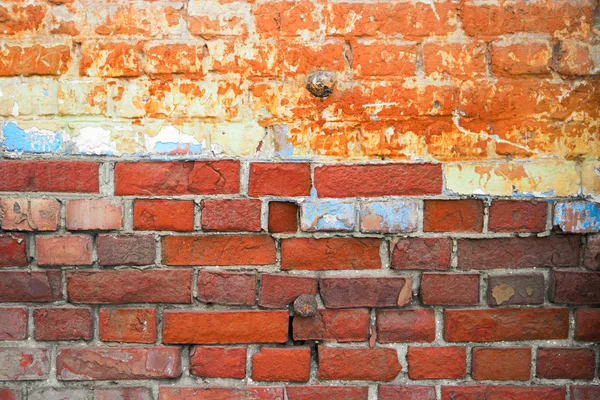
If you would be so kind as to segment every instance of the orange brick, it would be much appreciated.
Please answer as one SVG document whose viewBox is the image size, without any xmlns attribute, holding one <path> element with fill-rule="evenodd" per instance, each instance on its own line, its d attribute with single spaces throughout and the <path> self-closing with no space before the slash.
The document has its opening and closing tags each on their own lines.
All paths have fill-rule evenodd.
<svg viewBox="0 0 600 400">
<path fill-rule="evenodd" d="M 203 69 L 202 65 L 204 48 L 202 45 L 190 45 L 182 43 L 167 43 L 163 44 L 155 44 L 149 45 L 144 49 L 145 63 L 145 71 L 148 75 L 159 76 L 168 76 L 172 74 L 182 74 L 188 78 L 198 78 L 203 76 Z"/>
<path fill-rule="evenodd" d="M 413 45 L 399 45 L 391 43 L 357 43 L 352 46 L 353 62 L 353 71 L 356 77 L 383 76 L 414 76 L 416 72 L 416 47 Z"/>
<path fill-rule="evenodd" d="M 441 77 L 452 76 L 450 77 L 472 78 L 481 77 L 486 74 L 486 66 L 485 59 L 487 50 L 483 42 L 475 41 L 477 42 L 459 43 L 448 43 L 428 42 L 423 45 L 423 71 L 427 74 Z"/>
<path fill-rule="evenodd" d="M 528 41 L 521 43 L 505 43 L 501 41 L 492 43 L 492 72 L 497 75 L 520 75 L 543 74 L 550 74 L 549 65 L 552 54 L 549 42 Z"/>
<path fill-rule="evenodd" d="M 252 359 L 252 379 L 259 381 L 284 381 L 307 382 L 310 377 L 310 356 L 311 352 L 310 347 L 305 347 L 283 348 L 268 348 L 264 347 L 257 353 L 253 354 Z"/>
<path fill-rule="evenodd" d="M 142 43 L 133 44 L 122 42 L 84 42 L 82 49 L 82 53 L 80 65 L 80 74 L 88 76 L 113 77 L 133 77 L 142 75 L 142 63 L 141 61 Z"/>
<path fill-rule="evenodd" d="M 72 59 L 70 46 L 64 45 L 43 45 L 39 44 L 31 45 L 13 45 L 5 44 L 0 49 L 0 76 L 60 75 L 64 74 L 68 69 Z"/>
</svg>

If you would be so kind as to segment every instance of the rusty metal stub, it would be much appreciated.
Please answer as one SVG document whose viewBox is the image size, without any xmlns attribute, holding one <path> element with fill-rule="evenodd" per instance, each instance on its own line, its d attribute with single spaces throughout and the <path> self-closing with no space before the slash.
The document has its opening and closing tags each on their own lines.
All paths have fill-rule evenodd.
<svg viewBox="0 0 600 400">
<path fill-rule="evenodd" d="M 327 71 L 317 71 L 308 75 L 306 85 L 307 90 L 314 96 L 318 98 L 325 98 L 331 95 L 333 92 L 336 82 L 335 74 L 331 72 Z"/>
</svg>

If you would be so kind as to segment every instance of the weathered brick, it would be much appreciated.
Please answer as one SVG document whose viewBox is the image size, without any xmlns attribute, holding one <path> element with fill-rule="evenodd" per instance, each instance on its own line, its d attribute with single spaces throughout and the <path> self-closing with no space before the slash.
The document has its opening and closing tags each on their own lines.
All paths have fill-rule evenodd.
<svg viewBox="0 0 600 400">
<path fill-rule="evenodd" d="M 58 201 L 53 199 L 19 198 L 5 198 L 0 200 L 0 218 L 1 228 L 5 230 L 30 231 L 55 231 L 58 227 L 60 223 L 60 205 Z"/>
<path fill-rule="evenodd" d="M 590 235 L 587 237 L 587 241 L 584 256 L 584 264 L 585 268 L 592 270 L 600 270 L 600 235 Z"/>
<path fill-rule="evenodd" d="M 28 264 L 27 247 L 27 239 L 25 235 L 19 234 L 0 234 L 0 267 L 26 266 Z"/>
<path fill-rule="evenodd" d="M 309 200 L 301 203 L 301 229 L 304 231 L 314 232 L 315 231 L 353 231 L 355 227 L 355 217 L 356 211 L 353 203 L 344 202 L 336 200 Z"/>
<path fill-rule="evenodd" d="M 494 200 L 489 209 L 489 223 L 488 227 L 490 231 L 499 232 L 541 232 L 545 231 L 548 211 L 548 206 L 546 202 L 528 201 Z"/>
<path fill-rule="evenodd" d="M 593 348 L 554 348 L 540 347 L 537 352 L 536 375 L 539 378 L 552 379 L 588 379 L 590 380 L 594 378 L 595 364 L 595 352 Z"/>
<path fill-rule="evenodd" d="M 357 270 L 381 268 L 381 261 L 379 251 L 381 240 L 372 238 L 325 238 L 321 239 L 305 238 L 282 239 L 281 250 L 281 269 L 286 270 L 337 270 L 350 269 Z"/>
<path fill-rule="evenodd" d="M 43 380 L 47 379 L 50 369 L 50 355 L 47 348 L 30 348 L 4 347 L 0 349 L 0 381 L 37 380 Z"/>
<path fill-rule="evenodd" d="M 556 228 L 564 232 L 575 233 L 596 232 L 600 231 L 600 207 L 596 203 L 588 202 L 557 202 L 554 207 L 554 216 L 553 223 Z"/>
<path fill-rule="evenodd" d="M 432 305 L 475 305 L 479 303 L 479 274 L 451 274 L 423 273 L 421 277 L 420 297 L 423 304 Z"/>
<path fill-rule="evenodd" d="M 152 343 L 156 341 L 157 335 L 156 310 L 153 308 L 101 308 L 99 314 L 99 338 L 103 341 L 114 342 L 137 343 Z"/>
<path fill-rule="evenodd" d="M 350 310 L 339 310 L 321 309 L 313 316 L 304 318 L 297 315 L 293 318 L 293 336 L 294 340 L 310 340 L 346 342 L 349 341 L 363 341 L 368 339 L 370 322 L 370 318 L 368 310 L 364 309 Z"/>
<path fill-rule="evenodd" d="M 477 380 L 519 380 L 526 381 L 530 379 L 531 361 L 531 349 L 527 347 L 511 348 L 493 348 L 477 347 L 473 349 L 472 358 L 472 377 Z"/>
<path fill-rule="evenodd" d="M 389 381 L 393 380 L 401 372 L 402 368 L 398 361 L 397 353 L 395 349 L 387 348 L 342 348 L 320 347 L 318 352 L 319 362 L 319 367 L 318 378 L 325 380 L 366 380 Z"/>
<path fill-rule="evenodd" d="M 444 336 L 447 341 L 455 342 L 470 341 L 476 342 L 499 341 L 567 339 L 569 320 L 567 308 L 529 308 L 525 309 L 511 308 L 503 308 L 501 309 L 460 309 L 456 310 L 448 309 L 444 311 L 445 316 L 444 323 Z"/>
<path fill-rule="evenodd" d="M 194 346 L 190 354 L 190 373 L 205 378 L 224 378 L 243 379 L 246 375 L 246 357 L 247 349 L 243 347 L 202 346 Z"/>
<path fill-rule="evenodd" d="M 60 270 L 47 270 L 43 271 L 0 271 L 0 302 L 50 302 L 57 301 L 62 299 L 62 274 Z"/>
<path fill-rule="evenodd" d="M 72 60 L 71 51 L 70 46 L 58 43 L 45 45 L 41 44 L 35 44 L 31 45 L 14 43 L 16 45 L 12 45 L 5 43 L 0 50 L 0 76 L 17 76 L 21 75 L 25 76 L 36 75 L 62 75 L 67 71 Z"/>
<path fill-rule="evenodd" d="M 191 400 L 214 399 L 243 398 L 253 398 L 263 400 L 284 400 L 284 388 L 272 386 L 266 387 L 259 387 L 255 386 L 249 387 L 245 386 L 235 387 L 186 387 L 182 388 L 167 386 L 162 386 L 160 389 L 160 400 Z"/>
<path fill-rule="evenodd" d="M 441 166 L 437 164 L 379 164 L 377 165 L 330 165 L 316 167 L 314 171 L 314 184 L 319 197 L 353 197 L 418 195 L 441 194 L 442 180 Z"/>
<path fill-rule="evenodd" d="M 191 303 L 191 289 L 192 273 L 188 270 L 174 270 L 161 269 L 144 271 L 136 270 L 122 270 L 100 271 L 87 270 L 67 272 L 67 290 L 69 301 L 75 303 L 102 304 L 158 303 Z"/>
<path fill-rule="evenodd" d="M 376 319 L 377 337 L 377 341 L 381 343 L 410 342 L 432 342 L 435 338 L 435 312 L 431 309 L 411 309 L 409 310 L 377 310 Z"/>
<path fill-rule="evenodd" d="M 91 310 L 87 308 L 42 308 L 33 310 L 34 326 L 34 336 L 36 340 L 88 340 L 92 338 L 93 332 L 93 327 Z"/>
<path fill-rule="evenodd" d="M 108 91 L 106 83 L 101 81 L 97 81 L 94 79 L 83 79 L 81 80 L 67 80 L 59 82 L 58 91 L 57 96 L 59 100 L 58 105 L 58 113 L 61 115 L 106 115 Z"/>
<path fill-rule="evenodd" d="M 526 304 L 542 304 L 544 300 L 545 285 L 544 284 L 544 276 L 541 274 L 528 274 L 526 275 L 492 275 L 488 276 L 488 291 L 487 296 L 488 304 L 493 305 L 501 305 L 505 304 L 509 305 Z"/>
<path fill-rule="evenodd" d="M 600 387 L 596 385 L 588 385 L 590 386 L 582 385 L 572 385 L 571 388 L 571 400 L 594 400 L 600 396 Z"/>
<path fill-rule="evenodd" d="M 372 278 L 365 277 L 361 278 L 321 278 L 319 284 L 321 296 L 326 308 L 373 307 L 394 307 L 406 305 L 411 300 L 411 280 L 404 277 L 392 277 Z"/>
<path fill-rule="evenodd" d="M 584 309 L 578 308 L 575 312 L 575 339 L 583 341 L 600 341 L 600 309 Z"/>
<path fill-rule="evenodd" d="M 133 209 L 134 215 L 133 223 L 136 230 L 194 231 L 194 202 L 181 200 L 135 200 Z"/>
<path fill-rule="evenodd" d="M 296 203 L 290 202 L 269 202 L 269 210 L 268 231 L 274 233 L 295 233 L 298 229 L 298 207 Z"/>
<path fill-rule="evenodd" d="M 19 391 L 12 390 L 10 389 L 6 389 L 2 388 L 1 390 L 0 388 L 0 398 L 4 400 L 18 400 L 18 395 Z"/>
<path fill-rule="evenodd" d="M 144 50 L 145 65 L 144 69 L 147 75 L 165 77 L 171 76 L 174 74 L 182 74 L 188 78 L 201 78 L 204 74 L 202 65 L 203 59 L 203 46 L 199 44 L 173 43 L 164 44 L 158 43 L 153 43 L 146 46 Z"/>
<path fill-rule="evenodd" d="M 392 241 L 392 258 L 391 263 L 393 269 L 423 269 L 446 270 L 450 267 L 450 259 L 452 248 L 452 240 L 448 238 L 399 238 Z"/>
<path fill-rule="evenodd" d="M 442 386 L 442 400 L 475 399 L 503 399 L 526 400 L 534 399 L 553 400 L 565 400 L 565 387 L 550 386 L 546 387 L 538 386 L 525 386 L 521 387 L 517 386 Z"/>
<path fill-rule="evenodd" d="M 416 47 L 413 45 L 401 45 L 393 43 L 369 42 L 358 42 L 352 48 L 353 61 L 352 65 L 355 76 L 361 78 L 366 78 L 376 76 L 414 76 L 416 72 Z"/>
<path fill-rule="evenodd" d="M 91 265 L 93 261 L 92 256 L 93 244 L 91 236 L 83 235 L 63 235 L 59 236 L 36 236 L 36 245 L 37 261 L 39 265 L 57 266 L 70 265 Z"/>
<path fill-rule="evenodd" d="M 362 203 L 360 211 L 360 223 L 361 231 L 365 232 L 386 233 L 411 232 L 416 231 L 418 227 L 419 211 L 419 204 L 417 201 L 405 200 L 390 200 L 388 201 L 374 201 Z"/>
<path fill-rule="evenodd" d="M 216 266 L 239 265 L 267 265 L 275 263 L 276 259 L 274 239 L 266 235 L 244 235 L 242 236 L 171 236 L 163 237 L 162 244 L 163 262 L 167 265 L 183 265 Z"/>
<path fill-rule="evenodd" d="M 550 70 L 549 68 L 552 55 L 552 50 L 548 41 L 539 41 L 529 40 L 521 42 L 516 42 L 510 39 L 493 42 L 491 48 L 491 66 L 492 72 L 496 75 L 518 75 L 549 74 Z"/>
<path fill-rule="evenodd" d="M 425 200 L 424 205 L 424 213 L 423 230 L 426 232 L 481 232 L 483 228 L 483 214 L 484 206 L 482 200 Z"/>
<path fill-rule="evenodd" d="M 56 371 L 58 380 L 112 380 L 166 378 L 175 378 L 181 375 L 181 368 L 180 349 L 176 347 L 89 347 L 85 348 L 58 348 L 56 363 Z"/>
<path fill-rule="evenodd" d="M 311 184 L 310 171 L 310 165 L 306 163 L 251 163 L 250 167 L 249 194 L 254 197 L 267 195 L 280 196 L 308 196 L 310 191 Z"/>
<path fill-rule="evenodd" d="M 25 5 L 13 4 L 12 6 L 6 7 L 0 7 L 0 14 L 3 15 L 3 20 L 0 24 L 0 28 L 4 35 L 13 35 L 26 32 L 36 33 L 41 26 L 46 13 L 47 9 L 43 4 L 31 5 Z"/>
<path fill-rule="evenodd" d="M 305 294 L 316 295 L 317 289 L 317 279 L 309 277 L 299 277 L 280 274 L 262 274 L 261 278 L 260 293 L 258 303 L 261 307 L 272 308 L 282 308 L 286 307 L 296 299 L 300 295 Z"/>
<path fill-rule="evenodd" d="M 122 225 L 122 205 L 110 200 L 101 199 L 83 200 L 77 200 L 71 200 L 67 201 L 66 212 L 66 227 L 70 230 L 111 230 L 120 229 Z"/>
<path fill-rule="evenodd" d="M 311 351 L 309 347 L 305 346 L 301 347 L 279 348 L 272 348 L 262 347 L 259 352 L 252 355 L 252 379 L 259 381 L 278 381 L 307 382 L 310 377 L 310 361 Z"/>
<path fill-rule="evenodd" d="M 235 273 L 208 271 L 204 270 L 199 272 L 198 277 L 198 299 L 205 303 L 212 303 L 230 305 L 254 305 L 256 294 L 256 274 L 252 273 Z"/>
<path fill-rule="evenodd" d="M 579 262 L 579 249 L 580 237 L 576 236 L 560 236 L 513 238 L 473 239 L 458 239 L 458 265 L 460 269 L 522 268 L 543 267 L 564 267 L 577 266 Z"/>
<path fill-rule="evenodd" d="M 230 231 L 250 231 L 257 232 L 261 230 L 261 202 L 258 200 L 235 199 L 231 200 L 204 200 L 202 203 L 202 215 L 201 222 L 203 230 Z"/>
<path fill-rule="evenodd" d="M 99 189 L 98 170 L 98 163 L 79 161 L 42 161 L 17 160 L 0 162 L 0 191 L 33 192 L 70 192 L 97 193 Z"/>
<path fill-rule="evenodd" d="M 285 75 L 292 76 L 307 74 L 316 68 L 330 71 L 343 72 L 345 67 L 344 60 L 345 49 L 342 43 L 329 41 L 325 42 L 309 42 L 302 40 L 282 40 L 277 53 L 277 62 Z"/>
<path fill-rule="evenodd" d="M 97 247 L 98 261 L 100 265 L 105 266 L 131 265 L 140 266 L 149 265 L 154 263 L 156 254 L 156 245 L 155 238 L 150 235 L 98 235 L 96 243 Z"/>
<path fill-rule="evenodd" d="M 600 304 L 600 273 L 596 272 L 566 272 L 553 270 L 550 275 L 549 296 L 550 301 L 560 304 L 591 305 L 595 305 Z"/>
<path fill-rule="evenodd" d="M 588 44 L 583 42 L 579 42 L 567 39 L 568 40 L 560 40 L 554 48 L 553 60 L 555 64 L 554 66 L 557 72 L 564 75 L 570 75 L 574 76 L 581 75 L 587 75 L 593 73 L 594 67 L 593 55 Z"/>
<path fill-rule="evenodd" d="M 5 340 L 9 341 L 26 339 L 28 330 L 27 325 L 27 315 L 28 317 L 27 308 L 0 308 L 0 340 Z"/>
<path fill-rule="evenodd" d="M 174 162 L 118 162 L 115 166 L 115 195 L 173 195 L 196 194 L 234 194 L 239 192 L 239 181 L 240 165 L 238 161 L 222 160 L 218 161 Z"/>
<path fill-rule="evenodd" d="M 423 44 L 423 70 L 427 75 L 431 75 L 435 77 L 447 77 L 472 78 L 485 76 L 486 72 L 486 63 L 485 59 L 487 51 L 484 43 L 480 41 L 473 41 L 464 43 L 458 42 L 443 43 L 435 42 L 431 42 Z"/>
<path fill-rule="evenodd" d="M 466 374 L 466 348 L 462 347 L 433 347 L 429 348 L 409 346 L 407 358 L 408 362 L 408 374 L 411 379 L 457 379 L 464 378 Z"/>
<path fill-rule="evenodd" d="M 81 51 L 82 53 L 79 68 L 81 76 L 118 77 L 134 77 L 142 75 L 142 56 L 141 58 L 142 47 L 141 43 L 111 42 L 84 42 Z"/>
<path fill-rule="evenodd" d="M 198 312 L 169 310 L 164 312 L 163 319 L 163 342 L 168 343 L 187 344 L 185 343 L 208 344 L 262 343 L 283 343 L 287 340 L 288 328 L 288 311 L 248 311 Z"/>
<path fill-rule="evenodd" d="M 289 400 L 316 400 L 328 398 L 350 400 L 368 400 L 368 386 L 309 386 L 303 385 L 301 386 L 289 386 L 285 389 Z"/>
<path fill-rule="evenodd" d="M 257 32 L 264 37 L 279 36 L 303 36 L 303 32 L 310 31 L 311 33 L 319 28 L 319 22 L 315 15 L 315 5 L 308 1 L 280 1 L 279 0 L 257 4 L 253 11 L 256 23 Z"/>
</svg>

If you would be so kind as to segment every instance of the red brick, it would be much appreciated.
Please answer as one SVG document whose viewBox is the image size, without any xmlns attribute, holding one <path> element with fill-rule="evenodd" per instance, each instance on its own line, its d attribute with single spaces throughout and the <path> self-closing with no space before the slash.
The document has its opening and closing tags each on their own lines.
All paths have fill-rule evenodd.
<svg viewBox="0 0 600 400">
<path fill-rule="evenodd" d="M 195 312 L 170 310 L 164 312 L 163 321 L 163 343 L 190 344 L 225 344 L 248 343 L 286 343 L 288 332 L 288 311 L 247 311 Z"/>
<path fill-rule="evenodd" d="M 349 310 L 339 310 L 321 309 L 313 316 L 304 318 L 297 315 L 293 318 L 293 336 L 294 340 L 309 340 L 346 342 L 351 341 L 363 341 L 368 339 L 370 322 L 369 311 L 365 309 Z"/>
<path fill-rule="evenodd" d="M 0 267 L 26 266 L 28 264 L 27 249 L 27 239 L 25 235 L 17 234 L 0 234 Z"/>
<path fill-rule="evenodd" d="M 25 44 L 13 46 L 5 44 L 0 51 L 0 76 L 10 76 L 53 75 L 62 75 L 67 71 L 72 60 L 71 51 L 70 46 L 60 44 L 47 46 L 42 44 L 26 45 Z"/>
<path fill-rule="evenodd" d="M 50 354 L 47 348 L 0 347 L 0 381 L 38 380 L 44 380 L 48 378 L 48 374 L 50 370 Z"/>
<path fill-rule="evenodd" d="M 600 234 L 593 235 L 588 235 L 587 240 L 584 256 L 584 267 L 591 270 L 600 270 Z"/>
<path fill-rule="evenodd" d="M 400 45 L 392 43 L 359 43 L 353 44 L 352 49 L 353 62 L 352 64 L 354 76 L 361 78 L 373 76 L 414 76 L 416 72 L 416 47 L 413 45 Z"/>
<path fill-rule="evenodd" d="M 483 226 L 483 220 L 484 206 L 482 200 L 425 200 L 424 204 L 423 229 L 426 232 L 482 232 Z"/>
<path fill-rule="evenodd" d="M 153 396 L 150 388 L 144 387 L 129 387 L 115 388 L 110 387 L 106 388 L 99 388 L 94 390 L 94 400 L 152 400 Z"/>
<path fill-rule="evenodd" d="M 56 372 L 58 380 L 119 380 L 138 379 L 175 378 L 181 375 L 181 368 L 180 349 L 175 347 L 88 347 L 86 348 L 59 348 L 57 353 L 56 366 Z"/>
<path fill-rule="evenodd" d="M 204 200 L 202 203 L 202 230 L 231 231 L 252 231 L 256 232 L 261 230 L 261 201 L 257 200 L 235 199 L 231 200 Z"/>
<path fill-rule="evenodd" d="M 53 199 L 19 198 L 6 198 L 0 200 L 0 220 L 1 228 L 5 230 L 30 231 L 56 231 L 60 223 L 60 205 L 58 201 Z"/>
<path fill-rule="evenodd" d="M 528 201 L 494 200 L 489 209 L 489 230 L 496 232 L 541 232 L 545 231 L 548 211 L 548 206 L 546 202 Z"/>
<path fill-rule="evenodd" d="M 526 386 L 522 387 L 514 386 L 442 386 L 442 400 L 502 400 L 506 399 L 517 400 L 530 400 L 534 399 L 545 400 L 565 400 L 565 387 L 542 387 Z"/>
<path fill-rule="evenodd" d="M 282 239 L 281 250 L 281 269 L 286 270 L 341 270 L 348 269 L 357 270 L 381 268 L 381 261 L 379 251 L 381 243 L 381 239 L 365 238 L 325 238 L 321 239 L 305 238 Z"/>
<path fill-rule="evenodd" d="M 93 333 L 91 310 L 86 308 L 42 308 L 33 310 L 34 326 L 34 336 L 36 340 L 91 340 Z"/>
<path fill-rule="evenodd" d="M 286 389 L 287 395 L 289 400 L 312 400 L 333 399 L 356 400 L 368 400 L 368 386 L 309 386 L 303 385 L 301 386 L 288 386 Z"/>
<path fill-rule="evenodd" d="M 156 269 L 154 270 L 122 270 L 100 271 L 87 270 L 67 272 L 67 291 L 70 302 L 77 303 L 100 304 L 160 303 L 191 303 L 191 286 L 192 274 L 190 270 L 178 270 Z"/>
<path fill-rule="evenodd" d="M 432 305 L 475 305 L 479 303 L 479 274 L 453 274 L 423 273 L 421 277 L 420 297 L 423 304 Z"/>
<path fill-rule="evenodd" d="M 570 272 L 552 270 L 550 277 L 549 298 L 552 302 L 560 304 L 589 305 L 596 305 L 600 304 L 600 272 Z"/>
<path fill-rule="evenodd" d="M 487 300 L 490 305 L 499 305 L 508 304 L 512 305 L 521 304 L 543 304 L 545 291 L 544 276 L 541 274 L 512 275 L 492 275 L 488 276 L 488 287 Z"/>
<path fill-rule="evenodd" d="M 113 77 L 132 77 L 141 76 L 143 72 L 141 52 L 142 52 L 142 45 L 140 42 L 136 43 L 116 42 L 84 42 L 81 48 L 81 59 L 79 67 L 79 75 L 86 76 Z"/>
<path fill-rule="evenodd" d="M 408 374 L 411 379 L 460 379 L 466 377 L 466 348 L 462 347 L 434 347 L 430 348 L 416 347 L 409 346 L 407 358 L 408 360 Z"/>
<path fill-rule="evenodd" d="M 286 307 L 296 299 L 300 295 L 305 294 L 316 295 L 317 289 L 317 279 L 309 277 L 299 277 L 280 274 L 262 274 L 261 278 L 260 293 L 258 303 L 261 307 L 272 308 L 282 308 Z"/>
<path fill-rule="evenodd" d="M 162 242 L 163 262 L 168 265 L 213 266 L 242 265 L 265 265 L 274 264 L 276 260 L 274 239 L 266 235 L 244 235 L 242 236 L 173 236 L 163 237 Z"/>
<path fill-rule="evenodd" d="M 98 261 L 100 265 L 105 266 L 131 265 L 140 266 L 154 264 L 156 253 L 156 245 L 155 238 L 150 235 L 99 235 L 97 238 L 97 247 Z"/>
<path fill-rule="evenodd" d="M 9 389 L 0 389 L 0 399 L 5 400 L 17 400 L 19 399 L 18 394 L 20 392 Z"/>
<path fill-rule="evenodd" d="M 39 265 L 61 266 L 66 265 L 91 265 L 93 261 L 92 256 L 93 244 L 91 236 L 85 235 L 63 235 L 59 236 L 36 236 L 36 245 L 37 261 Z"/>
<path fill-rule="evenodd" d="M 136 200 L 134 203 L 134 229 L 139 230 L 194 231 L 194 201 L 168 200 Z"/>
<path fill-rule="evenodd" d="M 122 228 L 122 207 L 120 204 L 110 200 L 101 199 L 83 200 L 79 199 L 77 200 L 71 200 L 67 201 L 66 210 L 66 227 L 70 230 L 113 230 Z"/>
<path fill-rule="evenodd" d="M 431 309 L 411 309 L 409 310 L 377 310 L 376 318 L 377 336 L 377 342 L 382 343 L 409 342 L 431 342 L 435 340 L 435 312 Z"/>
<path fill-rule="evenodd" d="M 326 308 L 374 307 L 395 307 L 405 305 L 410 301 L 411 295 L 411 279 L 403 277 L 365 277 L 361 278 L 321 278 L 319 285 L 320 287 L 320 293 Z"/>
<path fill-rule="evenodd" d="M 164 386 L 160 388 L 160 400 L 204 400 L 209 399 L 220 400 L 233 399 L 237 398 L 242 399 L 273 400 L 282 400 L 284 395 L 284 389 L 281 387 L 275 387 L 271 386 L 267 387 L 243 387 L 206 387 L 184 388 L 168 387 Z"/>
<path fill-rule="evenodd" d="M 526 309 L 510 308 L 500 309 L 471 309 L 445 310 L 445 339 L 452 342 L 463 341 L 483 342 L 494 341 L 538 340 L 555 339 L 564 339 L 568 337 L 569 314 L 567 308 L 530 308 Z"/>
<path fill-rule="evenodd" d="M 252 355 L 252 379 L 258 381 L 284 381 L 307 382 L 310 377 L 310 366 L 311 350 L 307 345 L 302 347 L 280 348 L 270 348 L 262 347 L 259 352 Z"/>
<path fill-rule="evenodd" d="M 9 341 L 16 340 L 23 340 L 27 338 L 27 321 L 28 317 L 27 308 L 0 308 L 0 340 L 5 340 Z M 1 395 L 0 399 L 2 399 Z"/>
<path fill-rule="evenodd" d="M 537 352 L 536 374 L 537 378 L 554 379 L 593 379 L 595 368 L 595 352 L 593 348 L 539 348 Z"/>
<path fill-rule="evenodd" d="M 17 160 L 13 161 L 0 161 L 0 191 L 33 192 L 68 192 L 97 193 L 99 189 L 98 163 L 78 161 L 44 161 Z"/>
<path fill-rule="evenodd" d="M 363 197 L 417 195 L 441 194 L 442 184 L 442 172 L 440 164 L 388 164 L 366 165 L 329 165 L 316 167 L 314 171 L 314 184 L 319 197 Z"/>
<path fill-rule="evenodd" d="M 472 358 L 472 377 L 477 380 L 519 380 L 526 381 L 530 379 L 531 361 L 531 350 L 529 347 L 513 348 L 491 348 L 479 347 L 473 349 Z"/>
<path fill-rule="evenodd" d="M 594 400 L 600 398 L 600 386 L 596 385 L 588 385 L 590 386 L 582 385 L 571 385 L 571 400 Z"/>
<path fill-rule="evenodd" d="M 199 45 L 180 43 L 171 43 L 167 44 L 156 44 L 150 45 L 144 49 L 145 65 L 145 71 L 149 76 L 170 77 L 174 74 L 182 74 L 187 78 L 199 78 L 204 75 L 202 66 L 203 56 L 203 47 Z"/>
<path fill-rule="evenodd" d="M 207 271 L 200 271 L 198 277 L 198 298 L 201 302 L 231 305 L 254 305 L 256 294 L 256 274 L 252 273 L 234 273 Z"/>
<path fill-rule="evenodd" d="M 238 161 L 222 160 L 218 161 L 172 162 L 117 162 L 115 168 L 115 195 L 174 195 L 197 194 L 232 194 L 239 193 L 240 187 L 240 165 Z"/>
<path fill-rule="evenodd" d="M 224 378 L 243 379 L 246 375 L 246 357 L 247 349 L 243 347 L 202 346 L 194 346 L 190 355 L 190 373 L 205 378 Z"/>
<path fill-rule="evenodd" d="M 366 380 L 391 381 L 395 379 L 402 370 L 396 350 L 389 348 L 343 348 L 321 347 L 318 349 L 319 365 L 318 379 L 327 380 Z"/>
<path fill-rule="evenodd" d="M 298 229 L 298 207 L 296 203 L 288 202 L 269 202 L 269 212 L 268 231 L 274 233 L 295 233 Z"/>
<path fill-rule="evenodd" d="M 153 343 L 157 340 L 156 310 L 153 308 L 101 308 L 99 314 L 99 336 L 101 341 L 133 343 Z"/>
<path fill-rule="evenodd" d="M 431 386 L 421 386 L 411 385 L 403 386 L 383 385 L 379 385 L 378 396 L 378 400 L 395 400 L 399 399 L 416 400 L 436 400 L 435 387 Z"/>
<path fill-rule="evenodd" d="M 431 42 L 423 44 L 423 71 L 428 75 L 432 75 L 440 77 L 454 77 L 465 78 L 482 77 L 486 75 L 486 61 L 485 59 L 487 51 L 484 43 L 479 41 L 462 43 L 458 42 L 445 43 Z"/>
<path fill-rule="evenodd" d="M 595 342 L 600 341 L 600 309 L 579 309 L 581 308 L 575 310 L 575 321 L 576 326 L 575 331 L 575 339 L 583 341 L 593 341 Z"/>
<path fill-rule="evenodd" d="M 519 43 L 511 43 L 493 42 L 491 48 L 491 67 L 494 74 L 499 76 L 504 75 L 519 75 L 550 74 L 549 66 L 552 55 L 552 51 L 549 42 L 545 41 L 530 41 Z"/>
<path fill-rule="evenodd" d="M 251 163 L 250 167 L 249 190 L 249 194 L 253 197 L 270 195 L 277 196 L 309 196 L 311 187 L 310 166 L 308 163 Z"/>
<path fill-rule="evenodd" d="M 449 238 L 399 238 L 392 241 L 392 258 L 391 263 L 393 269 L 423 269 L 446 270 L 450 267 L 450 262 L 452 247 L 452 240 Z"/>
<path fill-rule="evenodd" d="M 50 302 L 57 301 L 62 299 L 62 274 L 60 270 L 47 270 L 43 271 L 0 271 L 0 302 Z"/>
<path fill-rule="evenodd" d="M 579 262 L 579 248 L 580 238 L 576 234 L 567 236 L 530 237 L 520 238 L 467 239 L 458 239 L 458 265 L 460 269 L 522 268 L 543 267 L 562 267 L 577 266 Z"/>
</svg>

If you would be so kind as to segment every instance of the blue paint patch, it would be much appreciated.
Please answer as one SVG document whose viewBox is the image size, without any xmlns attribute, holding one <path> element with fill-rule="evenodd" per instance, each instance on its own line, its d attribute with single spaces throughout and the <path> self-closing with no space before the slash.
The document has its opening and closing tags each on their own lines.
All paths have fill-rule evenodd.
<svg viewBox="0 0 600 400">
<path fill-rule="evenodd" d="M 353 231 L 355 227 L 355 204 L 343 202 L 338 200 L 321 200 L 319 201 L 307 201 L 301 205 L 301 229 L 304 231 Z"/>
<path fill-rule="evenodd" d="M 47 130 L 41 130 L 33 128 L 29 129 L 22 129 L 12 122 L 8 122 L 3 127 L 3 132 L 4 140 L 3 145 L 8 152 L 23 153 L 43 153 L 58 152 L 64 144 L 62 132 L 54 132 Z"/>
<path fill-rule="evenodd" d="M 198 144 L 183 143 L 171 142 L 156 142 L 152 151 L 152 156 L 156 155 L 167 156 L 201 156 L 203 152 L 202 145 Z"/>
<path fill-rule="evenodd" d="M 278 125 L 272 125 L 272 129 L 274 136 L 274 143 L 275 153 L 281 157 L 284 158 L 293 156 L 295 150 L 293 146 L 289 140 L 289 130 L 288 126 L 284 124 Z"/>
<path fill-rule="evenodd" d="M 600 232 L 600 205 L 596 203 L 579 201 L 581 202 L 562 202 L 556 203 L 554 210 L 553 224 L 564 232 L 577 233 L 596 232 Z"/>
<path fill-rule="evenodd" d="M 361 222 L 361 230 L 364 232 L 380 232 L 384 233 L 407 232 L 412 232 L 418 230 L 418 223 L 419 207 L 418 202 L 407 200 L 391 200 L 389 201 L 379 201 L 364 203 L 361 208 L 360 214 Z"/>
</svg>

